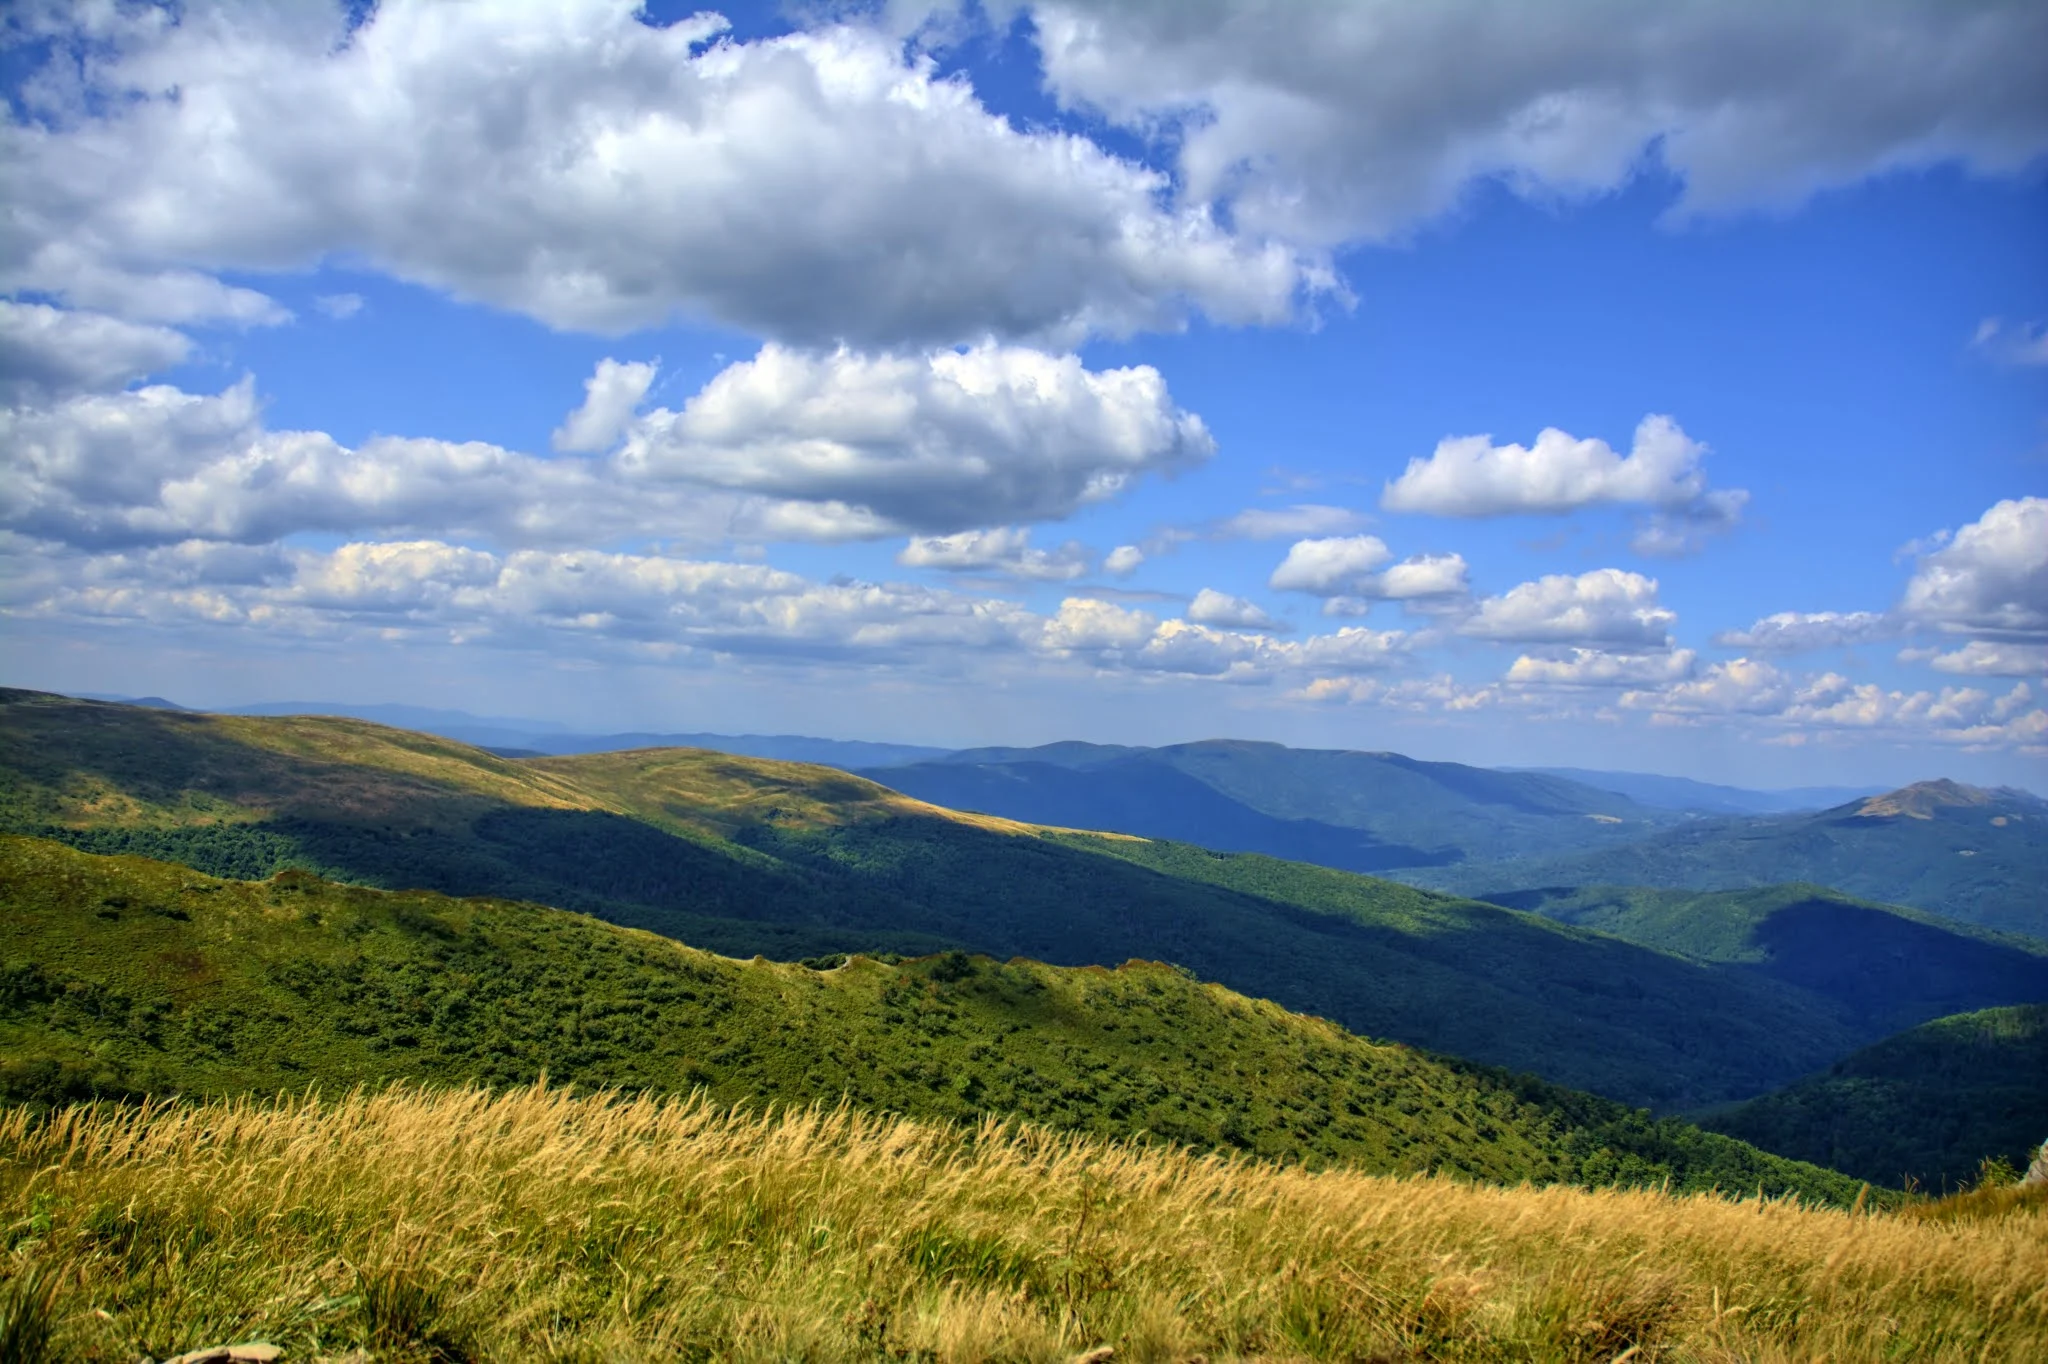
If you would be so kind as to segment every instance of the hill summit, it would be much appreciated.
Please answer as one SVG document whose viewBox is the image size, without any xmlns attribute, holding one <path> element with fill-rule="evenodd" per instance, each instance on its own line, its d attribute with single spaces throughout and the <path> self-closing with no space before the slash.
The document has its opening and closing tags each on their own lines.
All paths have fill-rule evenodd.
<svg viewBox="0 0 2048 1364">
<path fill-rule="evenodd" d="M 1855 803 L 1855 816 L 1861 818 L 1893 818 L 1934 819 L 1941 810 L 2001 806 L 2035 801 L 2028 793 L 2012 788 L 1989 789 L 1968 785 L 1946 778 L 1920 782 Z M 2009 810 L 2001 818 L 2015 817 Z"/>
</svg>

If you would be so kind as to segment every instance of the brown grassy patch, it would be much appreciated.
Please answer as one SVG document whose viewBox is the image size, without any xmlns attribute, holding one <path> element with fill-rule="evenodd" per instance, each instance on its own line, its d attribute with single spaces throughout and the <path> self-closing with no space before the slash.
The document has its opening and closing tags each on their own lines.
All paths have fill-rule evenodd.
<svg viewBox="0 0 2048 1364">
<path fill-rule="evenodd" d="M 787 1359 L 1052 1360 L 1107 1342 L 1126 1360 L 1230 1359 L 1693 1360 L 2014 1360 L 2048 1358 L 2048 1218 L 2037 1205 L 1988 1219 L 1941 1221 L 1650 1193 L 1511 1188 L 1292 1169 L 987 1126 L 973 1132 L 831 1111 L 748 1117 L 689 1102 L 610 1102 L 537 1089 L 494 1098 L 475 1092 L 396 1092 L 331 1101 L 244 1102 L 0 1118 L 0 1217 L 7 1225 L 6 1273 L 61 1284 L 55 1308 L 60 1357 L 113 1360 L 259 1334 L 306 1353 L 366 1346 L 384 1359 Z"/>
</svg>

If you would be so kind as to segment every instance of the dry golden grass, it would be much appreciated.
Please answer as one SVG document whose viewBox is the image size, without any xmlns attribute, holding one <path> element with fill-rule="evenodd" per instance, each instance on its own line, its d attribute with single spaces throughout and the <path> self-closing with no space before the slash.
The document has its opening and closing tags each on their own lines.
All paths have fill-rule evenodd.
<svg viewBox="0 0 2048 1364">
<path fill-rule="evenodd" d="M 2036 1360 L 2048 1357 L 2048 1219 L 2038 1201 L 1944 1222 L 1640 1192 L 1509 1189 L 1248 1164 L 992 1126 L 969 1132 L 838 1112 L 735 1116 L 692 1101 L 606 1101 L 535 1089 L 505 1096 L 403 1091 L 351 1098 L 0 1116 L 0 1215 L 9 1225 L 8 1275 L 57 1278 L 58 1357 L 113 1360 L 262 1335 L 304 1358 L 366 1345 L 377 1359 L 1055 1360 L 1109 1342 L 1121 1363 L 1195 1358 L 1561 1360 Z"/>
</svg>

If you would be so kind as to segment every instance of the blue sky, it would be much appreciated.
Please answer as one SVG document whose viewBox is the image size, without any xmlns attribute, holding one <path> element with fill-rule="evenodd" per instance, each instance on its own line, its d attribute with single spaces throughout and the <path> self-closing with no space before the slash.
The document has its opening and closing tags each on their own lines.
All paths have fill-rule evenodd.
<svg viewBox="0 0 2048 1364">
<path fill-rule="evenodd" d="M 398 701 L 608 728 L 763 730 L 950 744 L 1248 736 L 1487 763 L 1637 768 L 1764 785 L 1957 777 L 2048 787 L 2048 16 L 2022 4 L 1623 5 L 1104 3 L 731 9 L 728 23 L 605 0 L 556 4 L 122 8 L 24 7 L 8 31 L 0 317 L 0 619 L 5 683 L 230 705 L 266 700 Z"/>
</svg>

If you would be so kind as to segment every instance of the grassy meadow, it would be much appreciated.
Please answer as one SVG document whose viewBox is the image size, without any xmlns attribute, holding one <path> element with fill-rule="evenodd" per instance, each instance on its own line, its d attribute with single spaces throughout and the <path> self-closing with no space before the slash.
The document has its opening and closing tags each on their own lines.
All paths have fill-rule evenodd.
<svg viewBox="0 0 2048 1364">
<path fill-rule="evenodd" d="M 2048 1214 L 2037 1196 L 1929 1216 L 1634 1191 L 1478 1186 L 1439 1177 L 1322 1172 L 1000 1125 L 946 1126 L 817 1109 L 750 1116 L 695 1101 L 576 1096 L 539 1087 L 514 1093 L 397 1090 L 335 1098 L 10 1112 L 0 1120 L 0 1221 L 6 1229 L 4 1305 L 23 1359 L 127 1360 L 235 1340 L 268 1339 L 299 1361 L 365 1348 L 375 1360 L 1058 1360 L 1109 1344 L 1120 1362 L 1207 1360 L 2021 1360 L 2048 1357 Z"/>
</svg>

